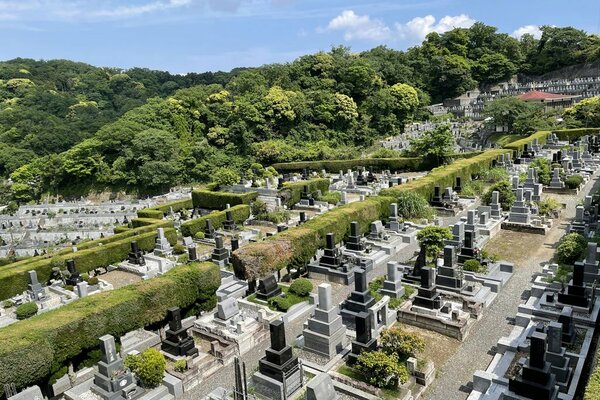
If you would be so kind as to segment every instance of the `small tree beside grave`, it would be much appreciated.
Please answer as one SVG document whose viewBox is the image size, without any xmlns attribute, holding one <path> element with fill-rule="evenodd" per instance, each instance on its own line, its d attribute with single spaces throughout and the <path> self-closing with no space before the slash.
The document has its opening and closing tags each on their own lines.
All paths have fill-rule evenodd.
<svg viewBox="0 0 600 400">
<path fill-rule="evenodd" d="M 417 239 L 421 248 L 425 248 L 426 253 L 429 258 L 435 259 L 443 249 L 445 240 L 449 240 L 453 238 L 450 228 L 438 226 L 428 226 L 417 233 Z"/>
<path fill-rule="evenodd" d="M 147 388 L 153 388 L 158 386 L 162 381 L 166 367 L 166 360 L 160 351 L 154 348 L 150 348 L 138 355 L 130 355 L 125 358 L 125 366 L 131 369 L 131 370 L 141 381 L 143 386 Z"/>
<path fill-rule="evenodd" d="M 555 258 L 559 264 L 570 265 L 583 258 L 584 255 L 587 248 L 587 239 L 578 233 L 571 233 L 564 236 L 557 248 Z"/>
<path fill-rule="evenodd" d="M 382 331 L 380 338 L 380 345 L 383 352 L 389 355 L 395 355 L 400 361 L 404 361 L 410 357 L 415 357 L 425 349 L 425 343 L 422 338 L 415 334 L 404 331 L 398 328 L 392 328 Z"/>
<path fill-rule="evenodd" d="M 290 285 L 289 291 L 299 296 L 303 297 L 308 295 L 313 289 L 313 285 L 311 281 L 305 278 L 301 278 L 296 280 Z"/>
<path fill-rule="evenodd" d="M 513 192 L 510 183 L 507 181 L 503 181 L 493 184 L 483 196 L 482 200 L 484 204 L 490 204 L 492 200 L 492 191 L 499 191 L 499 201 L 503 210 L 508 211 L 516 199 L 516 196 Z"/>
<path fill-rule="evenodd" d="M 464 262 L 463 267 L 464 270 L 467 271 L 479 273 L 482 273 L 486 271 L 486 267 L 483 266 L 479 261 L 480 260 L 473 259 L 469 259 Z"/>
<path fill-rule="evenodd" d="M 15 311 L 17 319 L 19 320 L 23 320 L 31 317 L 37 314 L 38 310 L 38 305 L 34 302 L 30 302 L 28 303 L 22 304 L 17 307 Z"/>
<path fill-rule="evenodd" d="M 358 372 L 363 375 L 368 383 L 379 388 L 394 388 L 398 386 L 398 383 L 405 383 L 408 379 L 409 375 L 406 366 L 400 364 L 397 355 L 389 355 L 381 351 L 375 351 L 373 352 L 364 352 L 359 355 L 355 368 Z"/>
</svg>

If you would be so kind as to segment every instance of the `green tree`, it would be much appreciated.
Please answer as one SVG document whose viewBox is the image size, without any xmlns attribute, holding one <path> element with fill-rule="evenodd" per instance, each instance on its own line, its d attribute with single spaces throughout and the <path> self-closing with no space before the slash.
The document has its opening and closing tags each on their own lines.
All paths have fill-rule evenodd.
<svg viewBox="0 0 600 400">
<path fill-rule="evenodd" d="M 564 110 L 564 116 L 572 126 L 591 127 L 596 127 L 600 126 L 600 96 L 584 99 L 573 106 Z"/>
<path fill-rule="evenodd" d="M 417 239 L 421 248 L 425 248 L 426 254 L 428 257 L 435 260 L 442 250 L 444 246 L 444 241 L 452 239 L 452 234 L 449 227 L 435 226 L 431 225 L 424 228 L 417 233 Z"/>
<path fill-rule="evenodd" d="M 449 155 L 454 154 L 454 136 L 448 125 L 442 125 L 437 127 L 433 130 L 424 132 L 420 138 L 411 141 L 409 153 L 414 156 L 421 157 L 425 159 L 430 165 L 437 166 L 444 164 L 447 160 Z"/>
<path fill-rule="evenodd" d="M 376 387 L 384 387 L 393 388 L 398 386 L 398 383 L 405 383 L 408 379 L 408 372 L 405 366 L 399 364 L 398 358 L 394 355 L 389 355 L 381 351 L 374 351 L 372 352 L 364 352 L 360 354 L 357 360 L 355 368 L 366 378 L 367 382 Z"/>
<path fill-rule="evenodd" d="M 383 352 L 389 355 L 394 355 L 402 362 L 406 361 L 409 357 L 415 357 L 425 349 L 425 342 L 421 337 L 413 333 L 406 332 L 399 328 L 390 328 L 385 330 L 381 333 L 380 340 L 380 345 Z"/>
<path fill-rule="evenodd" d="M 125 366 L 131 370 L 141 380 L 144 387 L 149 388 L 154 388 L 161 384 L 166 367 L 166 360 L 160 351 L 154 348 L 150 348 L 137 355 L 130 355 L 125 358 Z"/>
<path fill-rule="evenodd" d="M 587 247 L 587 239 L 578 233 L 571 233 L 564 236 L 561 240 L 556 250 L 555 259 L 558 263 L 569 266 L 582 259 L 585 255 Z"/>
<path fill-rule="evenodd" d="M 487 84 L 500 82 L 509 79 L 517 70 L 516 66 L 505 56 L 499 53 L 491 53 L 483 56 L 474 64 L 472 69 L 474 78 L 481 83 L 487 83 Z"/>
<path fill-rule="evenodd" d="M 226 167 L 222 167 L 215 170 L 213 174 L 213 181 L 219 186 L 217 187 L 229 186 L 233 185 L 239 182 L 241 178 L 239 174 L 235 170 Z"/>
<path fill-rule="evenodd" d="M 492 198 L 492 191 L 499 191 L 499 201 L 503 210 L 508 211 L 516 199 L 516 196 L 512 190 L 512 186 L 509 181 L 505 180 L 496 183 L 489 188 L 483 196 L 482 200 L 484 204 L 491 204 Z"/>
</svg>

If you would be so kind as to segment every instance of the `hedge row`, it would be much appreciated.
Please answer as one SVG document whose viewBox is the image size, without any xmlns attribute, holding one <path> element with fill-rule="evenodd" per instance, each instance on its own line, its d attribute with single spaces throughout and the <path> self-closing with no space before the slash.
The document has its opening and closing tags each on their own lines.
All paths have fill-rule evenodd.
<svg viewBox="0 0 600 400">
<path fill-rule="evenodd" d="M 249 204 L 258 198 L 258 192 L 238 193 L 223 192 L 204 190 L 196 190 L 192 192 L 193 207 L 221 210 L 225 209 L 227 204 L 231 206 L 243 204 Z"/>
<path fill-rule="evenodd" d="M 306 181 L 292 182 L 285 182 L 282 189 L 279 192 L 280 196 L 284 198 L 286 205 L 290 208 L 301 200 L 301 195 L 304 189 L 304 186 L 308 186 L 309 193 L 320 191 L 322 195 L 329 192 L 330 180 L 326 178 L 317 178 Z"/>
<path fill-rule="evenodd" d="M 168 308 L 176 306 L 185 308 L 199 301 L 213 304 L 205 304 L 205 309 L 214 308 L 214 294 L 220 283 L 219 267 L 212 263 L 192 263 L 187 265 L 177 267 L 159 277 L 80 299 L 56 309 L 13 324 L 0 330 L 0 397 L 6 383 L 14 383 L 19 389 L 29 386 L 47 378 L 52 373 L 52 369 L 64 364 L 71 359 L 98 346 L 98 338 L 106 334 L 111 334 L 117 338 L 128 332 L 164 320 Z"/>
<path fill-rule="evenodd" d="M 512 151 L 514 156 L 516 156 L 516 153 L 524 150 L 524 146 L 532 143 L 534 139 L 538 139 L 539 145 L 546 143 L 547 139 L 550 134 L 550 131 L 539 131 L 529 136 L 524 138 L 508 144 L 504 146 L 504 148 Z"/>
<path fill-rule="evenodd" d="M 3 268 L 0 272 L 0 297 L 7 298 L 21 293 L 27 289 L 28 281 L 27 271 L 32 270 L 37 271 L 39 282 L 49 281 L 53 266 L 64 266 L 67 259 L 74 259 L 77 270 L 81 273 L 122 261 L 126 259 L 130 250 L 131 241 L 136 240 L 141 250 L 148 251 L 154 249 L 157 232 L 151 231 L 100 246 L 93 247 L 62 255 L 57 255 L 51 258 L 41 259 L 9 269 Z M 171 244 L 175 244 L 177 240 L 177 232 L 171 228 L 166 228 L 165 234 Z"/>
<path fill-rule="evenodd" d="M 175 212 L 179 211 L 183 209 L 188 209 L 193 208 L 192 199 L 182 199 L 184 200 L 179 200 L 140 210 L 137 213 L 138 217 L 143 218 L 158 219 L 162 219 L 166 213 L 170 212 L 171 208 Z"/>
<path fill-rule="evenodd" d="M 350 229 L 350 222 L 358 221 L 362 232 L 366 232 L 371 222 L 384 217 L 388 215 L 390 204 L 395 200 L 390 197 L 374 196 L 366 198 L 363 202 L 356 202 L 336 208 L 324 214 L 315 217 L 303 224 L 289 229 L 270 238 L 266 241 L 251 243 L 235 251 L 232 260 L 236 274 L 239 278 L 256 279 L 286 267 L 302 266 L 312 258 L 318 249 L 325 246 L 327 233 L 334 232 L 338 241 L 344 240 Z"/>
<path fill-rule="evenodd" d="M 329 172 L 335 172 L 344 171 L 358 167 L 372 167 L 377 171 L 389 170 L 392 171 L 420 171 L 427 168 L 421 157 L 399 157 L 397 158 L 368 158 L 358 159 L 336 160 L 305 161 L 282 163 L 278 163 L 271 165 L 278 171 L 302 171 L 306 168 L 312 170 L 318 171 L 325 170 Z M 481 154 L 480 150 L 475 152 L 471 152 L 457 153 L 449 157 L 452 159 L 469 158 Z"/>
<path fill-rule="evenodd" d="M 418 171 L 421 167 L 422 159 L 417 157 L 407 157 L 405 158 L 370 158 L 358 159 L 336 160 L 305 161 L 282 163 L 277 163 L 272 165 L 276 170 L 281 172 L 286 171 L 301 171 L 307 168 L 311 170 L 318 171 L 325 170 L 329 172 L 334 172 L 345 171 L 349 169 L 353 169 L 360 166 L 365 167 L 374 167 L 377 171 L 385 170 L 398 171 L 396 170 L 411 171 Z"/>
<path fill-rule="evenodd" d="M 552 133 L 557 135 L 560 140 L 567 140 L 572 141 L 580 137 L 585 135 L 596 134 L 600 133 L 600 128 L 576 128 L 574 129 L 553 130 Z"/>
<path fill-rule="evenodd" d="M 406 191 L 413 191 L 429 199 L 433 192 L 435 186 L 440 186 L 442 189 L 449 186 L 453 187 L 455 182 L 455 177 L 461 177 L 463 185 L 471 180 L 473 176 L 478 174 L 483 171 L 489 169 L 500 154 L 508 153 L 506 149 L 492 149 L 470 158 L 460 159 L 450 164 L 433 169 L 430 173 L 423 177 L 405 184 L 395 186 L 381 191 L 380 195 L 397 198 L 399 193 Z"/>
<path fill-rule="evenodd" d="M 144 224 L 134 229 L 126 229 L 113 235 L 107 237 L 80 243 L 76 246 L 78 250 L 84 250 L 104 245 L 115 242 L 147 232 L 153 232 L 158 228 L 173 228 L 173 222 L 165 220 L 152 220 L 153 224 Z M 55 256 L 59 256 L 73 253 L 72 247 L 68 246 L 51 255 L 41 255 L 37 257 L 30 257 L 26 259 L 0 267 L 0 271 L 4 271 L 28 264 L 36 263 L 41 260 L 50 258 Z M 0 299 L 2 299 L 2 294 L 0 291 Z"/>
<path fill-rule="evenodd" d="M 183 236 L 194 236 L 194 234 L 205 229 L 207 220 L 211 220 L 215 229 L 221 227 L 226 218 L 226 210 L 222 211 L 215 211 L 202 217 L 184 222 L 180 227 L 180 230 Z M 228 211 L 231 211 L 233 219 L 236 224 L 241 224 L 250 217 L 250 206 L 244 204 L 231 207 Z"/>
</svg>

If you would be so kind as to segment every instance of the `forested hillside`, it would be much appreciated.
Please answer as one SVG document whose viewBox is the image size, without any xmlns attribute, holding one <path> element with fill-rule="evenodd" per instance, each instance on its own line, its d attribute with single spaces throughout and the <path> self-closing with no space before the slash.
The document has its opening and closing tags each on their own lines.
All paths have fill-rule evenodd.
<svg viewBox="0 0 600 400">
<path fill-rule="evenodd" d="M 112 68 L 100 68 L 68 61 L 38 61 L 18 59 L 0 63 L 0 174 L 13 180 L 3 188 L 4 201 L 10 198 L 23 202 L 38 198 L 44 193 L 79 195 L 91 190 L 120 189 L 144 193 L 162 190 L 172 185 L 195 182 L 209 182 L 215 169 L 225 167 L 245 172 L 254 161 L 264 164 L 285 161 L 353 157 L 379 137 L 400 133 L 404 124 L 414 119 L 428 119 L 424 106 L 484 84 L 502 81 L 517 72 L 539 75 L 562 67 L 600 58 L 600 37 L 571 28 L 544 27 L 541 41 L 527 34 L 519 40 L 478 22 L 470 29 L 456 29 L 444 34 L 431 33 L 421 45 L 403 52 L 381 47 L 357 54 L 344 47 L 301 57 L 290 64 L 274 64 L 252 69 L 239 69 L 231 72 L 179 75 L 136 68 L 125 71 Z"/>
</svg>

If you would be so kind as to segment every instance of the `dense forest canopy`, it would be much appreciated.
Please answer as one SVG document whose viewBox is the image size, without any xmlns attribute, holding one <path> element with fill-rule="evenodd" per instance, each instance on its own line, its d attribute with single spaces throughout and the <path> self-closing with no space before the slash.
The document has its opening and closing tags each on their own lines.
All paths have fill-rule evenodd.
<svg viewBox="0 0 600 400">
<path fill-rule="evenodd" d="M 210 181 L 214 169 L 226 167 L 244 171 L 254 162 L 266 164 L 284 161 L 353 157 L 379 137 L 399 134 L 407 121 L 429 118 L 425 106 L 462 93 L 479 85 L 503 81 L 517 72 L 538 75 L 563 67 L 600 59 L 600 37 L 572 28 L 543 27 L 540 41 L 527 34 L 518 40 L 480 22 L 469 28 L 454 29 L 443 34 L 431 33 L 421 45 L 400 52 L 383 46 L 353 54 L 347 47 L 336 47 L 329 51 L 303 56 L 290 63 L 266 65 L 258 68 L 242 68 L 227 72 L 179 75 L 139 68 L 128 69 L 102 68 L 64 60 L 44 61 L 17 59 L 0 63 L 0 174 L 13 180 L 3 188 L 3 194 L 21 202 L 38 198 L 44 193 L 81 194 L 90 190 L 123 189 L 145 193 L 161 190 L 176 184 Z"/>
</svg>

